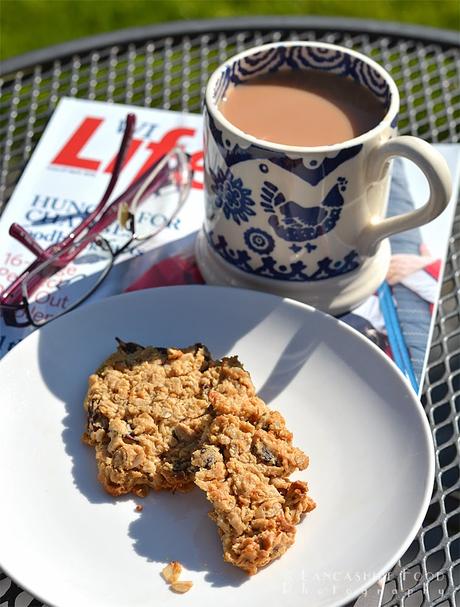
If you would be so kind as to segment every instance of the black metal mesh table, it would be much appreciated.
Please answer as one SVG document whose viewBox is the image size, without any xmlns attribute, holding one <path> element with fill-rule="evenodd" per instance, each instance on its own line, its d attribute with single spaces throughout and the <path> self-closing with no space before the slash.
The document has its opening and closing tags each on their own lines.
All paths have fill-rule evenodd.
<svg viewBox="0 0 460 607">
<path fill-rule="evenodd" d="M 339 19 L 277 17 L 226 21 L 188 22 L 122 31 L 74 42 L 5 61 L 0 68 L 0 213 L 6 204 L 16 183 L 60 97 L 69 96 L 196 112 L 200 111 L 205 85 L 210 74 L 226 58 L 246 48 L 262 43 L 287 39 L 322 40 L 355 48 L 380 62 L 393 76 L 401 93 L 400 133 L 416 135 L 432 142 L 458 142 L 460 138 L 460 33 L 378 22 Z M 388 576 L 383 601 L 385 607 L 455 606 L 460 603 L 460 477 L 458 442 L 460 417 L 460 213 L 458 208 L 451 238 L 422 400 L 432 428 L 436 449 L 436 477 L 431 503 L 423 525 L 412 545 Z M 0 606 L 42 605 L 0 572 Z"/>
</svg>

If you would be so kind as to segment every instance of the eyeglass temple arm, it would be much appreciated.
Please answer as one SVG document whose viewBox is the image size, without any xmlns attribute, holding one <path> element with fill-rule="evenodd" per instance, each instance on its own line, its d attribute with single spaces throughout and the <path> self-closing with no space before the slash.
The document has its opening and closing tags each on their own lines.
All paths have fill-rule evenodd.
<svg viewBox="0 0 460 607">
<path fill-rule="evenodd" d="M 31 234 L 30 234 L 21 226 L 17 223 L 12 223 L 9 229 L 9 235 L 18 241 L 30 251 L 38 258 L 42 260 L 46 259 L 47 255 L 45 251 L 36 241 Z"/>
<path fill-rule="evenodd" d="M 38 244 L 31 234 L 17 223 L 12 223 L 9 229 L 10 236 L 14 238 L 23 245 L 36 256 L 36 259 L 5 289 L 0 294 L 0 305 L 11 306 L 20 304 L 22 300 L 22 293 L 21 286 L 25 278 L 48 258 L 52 256 L 52 253 L 45 250 Z"/>
<path fill-rule="evenodd" d="M 127 190 L 111 203 L 109 207 L 104 212 L 96 223 L 89 230 L 87 236 L 95 235 L 101 232 L 112 223 L 116 220 L 119 208 L 122 203 L 126 203 L 130 206 L 136 193 L 144 183 L 157 168 L 157 164 L 165 157 L 163 156 L 160 160 L 148 169 L 134 182 L 129 186 Z M 153 178 L 143 195 L 143 197 L 155 190 L 161 188 L 167 180 L 168 176 L 168 172 L 167 167 L 163 167 Z"/>
<path fill-rule="evenodd" d="M 67 246 L 79 235 L 90 226 L 104 208 L 112 193 L 118 180 L 123 167 L 125 158 L 131 142 L 136 122 L 136 118 L 134 114 L 130 113 L 127 115 L 125 128 L 122 140 L 117 155 L 111 178 L 105 192 L 96 208 L 63 240 L 55 250 L 63 249 Z"/>
<path fill-rule="evenodd" d="M 127 188 L 127 190 L 111 203 L 98 220 L 89 230 L 87 236 L 95 235 L 101 232 L 113 222 L 116 220 L 119 208 L 122 203 L 127 203 L 130 208 L 137 193 L 142 187 L 147 180 L 149 183 L 142 193 L 139 202 L 141 202 L 145 197 L 164 186 L 168 179 L 169 170 L 166 164 L 162 165 L 169 154 L 175 151 L 173 150 L 165 154 L 152 165 L 136 180 Z M 184 153 L 189 166 L 191 158 L 189 154 Z"/>
</svg>

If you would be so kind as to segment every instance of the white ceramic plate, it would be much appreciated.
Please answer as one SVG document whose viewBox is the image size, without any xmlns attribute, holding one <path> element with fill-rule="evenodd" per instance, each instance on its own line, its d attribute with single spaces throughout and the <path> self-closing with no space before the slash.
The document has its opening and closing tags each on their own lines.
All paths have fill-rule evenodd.
<svg viewBox="0 0 460 607">
<path fill-rule="evenodd" d="M 433 479 L 433 454 L 429 428 L 422 409 L 402 375 L 382 353 L 352 329 L 309 307 L 273 296 L 243 290 L 207 287 L 177 287 L 144 291 L 111 298 L 77 310 L 29 336 L 0 362 L 0 566 L 23 587 L 50 605 L 62 607 L 143 607 L 166 606 L 232 607 L 236 604 L 257 607 L 338 606 L 355 597 L 394 564 L 414 537 L 428 505 Z M 283 413 L 298 445 L 310 455 L 311 466 L 297 477 L 306 478 L 318 507 L 298 527 L 296 543 L 283 557 L 252 578 L 223 561 L 217 531 L 206 514 L 210 507 L 198 489 L 189 494 L 149 494 L 141 514 L 134 511 L 139 499 L 106 496 L 98 484 L 92 450 L 79 441 L 85 423 L 82 406 L 88 376 L 115 347 L 114 336 L 146 344 L 184 346 L 200 341 L 208 345 L 214 356 L 237 353 L 251 373 L 261 397 Z M 184 578 L 195 584 L 186 596 L 173 595 L 159 574 L 165 563 L 175 558 L 185 566 Z"/>
</svg>

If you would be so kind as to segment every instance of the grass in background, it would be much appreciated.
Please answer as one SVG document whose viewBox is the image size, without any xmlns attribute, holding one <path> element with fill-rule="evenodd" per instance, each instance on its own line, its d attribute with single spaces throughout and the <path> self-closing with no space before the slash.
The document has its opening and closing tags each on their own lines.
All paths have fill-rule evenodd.
<svg viewBox="0 0 460 607">
<path fill-rule="evenodd" d="M 316 15 L 379 19 L 425 25 L 456 30 L 460 30 L 460 0 L 452 0 L 258 0 L 0 0 L 0 59 L 70 40 L 109 31 L 176 20 L 258 15 Z"/>
</svg>

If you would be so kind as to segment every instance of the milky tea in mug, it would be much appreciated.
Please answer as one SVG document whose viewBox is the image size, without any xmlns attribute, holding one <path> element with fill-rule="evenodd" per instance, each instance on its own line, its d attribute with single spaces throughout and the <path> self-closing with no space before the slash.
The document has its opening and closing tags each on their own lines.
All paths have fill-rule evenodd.
<svg viewBox="0 0 460 607">
<path fill-rule="evenodd" d="M 442 212 L 451 196 L 451 178 L 444 158 L 429 144 L 415 137 L 398 137 L 396 128 L 400 101 L 396 85 L 388 73 L 374 61 L 351 49 L 320 42 L 280 42 L 249 49 L 226 61 L 212 75 L 206 89 L 204 115 L 205 220 L 196 244 L 197 262 L 206 282 L 257 289 L 302 301 L 334 314 L 340 314 L 353 308 L 375 291 L 385 278 L 391 254 L 388 236 L 429 222 Z M 403 156 L 415 162 L 425 174 L 430 190 L 429 201 L 415 211 L 386 219 L 390 178 L 389 161 L 396 156 Z"/>
<path fill-rule="evenodd" d="M 242 131 L 262 140 L 293 146 L 320 146 L 341 143 L 359 136 L 377 126 L 384 116 L 385 109 L 381 101 L 362 85 L 350 79 L 346 79 L 332 73 L 309 71 L 280 71 L 273 74 L 263 74 L 245 82 L 238 86 L 230 86 L 218 107 L 226 119 Z"/>
</svg>

